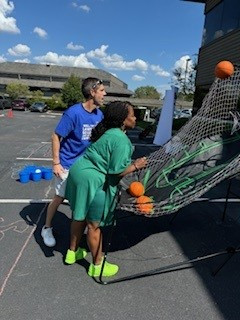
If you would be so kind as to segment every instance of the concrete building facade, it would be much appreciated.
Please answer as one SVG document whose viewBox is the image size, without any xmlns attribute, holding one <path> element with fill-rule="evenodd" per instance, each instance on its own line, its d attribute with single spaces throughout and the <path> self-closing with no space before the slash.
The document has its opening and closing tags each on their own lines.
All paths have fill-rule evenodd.
<svg viewBox="0 0 240 320">
<path fill-rule="evenodd" d="M 45 96 L 51 96 L 55 93 L 59 93 L 64 84 L 72 74 L 78 77 L 82 80 L 88 77 L 96 77 L 103 80 L 108 96 L 121 97 L 129 97 L 133 95 L 133 92 L 129 90 L 127 84 L 105 71 L 98 69 L 68 67 L 46 64 L 45 65 L 39 64 L 33 64 L 10 62 L 0 63 L 0 91 L 4 92 L 7 84 L 14 82 L 18 82 L 28 85 L 31 91 L 36 90 L 41 90 Z"/>
<path fill-rule="evenodd" d="M 98 69 L 84 68 L 66 67 L 47 64 L 46 65 L 8 62 L 4 62 L 0 64 L 0 93 L 5 93 L 7 85 L 12 82 L 19 82 L 28 86 L 30 91 L 41 90 L 44 94 L 44 96 L 49 97 L 56 93 L 60 93 L 61 89 L 65 83 L 72 74 L 78 77 L 82 80 L 88 77 L 95 77 L 101 79 L 106 89 L 107 95 L 104 101 L 109 102 L 115 100 L 120 100 L 124 101 L 127 100 L 137 107 L 142 108 L 146 108 L 153 109 L 162 107 L 162 101 L 154 99 L 137 99 L 133 98 L 134 92 L 128 89 L 128 85 L 111 74 L 105 71 Z"/>
</svg>

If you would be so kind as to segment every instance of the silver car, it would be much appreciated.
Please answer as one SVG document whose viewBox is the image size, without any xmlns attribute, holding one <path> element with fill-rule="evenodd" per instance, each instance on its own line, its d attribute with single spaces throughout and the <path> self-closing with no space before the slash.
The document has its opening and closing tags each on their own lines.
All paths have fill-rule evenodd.
<svg viewBox="0 0 240 320">
<path fill-rule="evenodd" d="M 30 111 L 35 112 L 33 111 L 42 112 L 40 113 L 45 112 L 48 110 L 48 107 L 45 102 L 36 102 L 32 104 L 30 108 Z"/>
</svg>

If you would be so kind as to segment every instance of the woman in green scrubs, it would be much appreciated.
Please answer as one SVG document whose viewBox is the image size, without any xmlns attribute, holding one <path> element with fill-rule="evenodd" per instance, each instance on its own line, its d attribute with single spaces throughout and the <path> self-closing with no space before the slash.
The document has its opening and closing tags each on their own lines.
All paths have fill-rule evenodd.
<svg viewBox="0 0 240 320">
<path fill-rule="evenodd" d="M 71 264 L 85 257 L 87 253 L 86 250 L 78 247 L 80 241 L 87 222 L 88 231 L 87 236 L 88 245 L 91 252 L 93 261 L 90 265 L 88 272 L 89 276 L 95 277 L 100 275 L 102 260 L 102 236 L 100 226 L 108 223 L 111 218 L 116 205 L 115 201 L 118 183 L 122 177 L 136 170 L 143 168 L 147 163 L 145 157 L 137 159 L 131 165 L 131 159 L 133 147 L 129 139 L 125 133 L 126 129 L 134 128 L 136 121 L 134 114 L 133 106 L 128 102 L 123 102 L 118 101 L 110 103 L 105 109 L 104 118 L 93 130 L 91 140 L 93 142 L 84 155 L 77 160 L 72 166 L 69 172 L 66 189 L 65 198 L 68 199 L 73 213 L 73 220 L 71 226 L 71 241 L 69 250 L 67 252 L 65 262 Z M 118 266 L 105 261 L 103 276 L 112 276 L 118 272 Z"/>
</svg>

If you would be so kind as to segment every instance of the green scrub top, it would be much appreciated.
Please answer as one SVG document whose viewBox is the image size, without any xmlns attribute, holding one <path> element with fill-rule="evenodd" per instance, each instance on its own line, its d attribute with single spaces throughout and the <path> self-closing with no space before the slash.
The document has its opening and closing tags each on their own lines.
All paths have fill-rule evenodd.
<svg viewBox="0 0 240 320">
<path fill-rule="evenodd" d="M 113 128 L 108 130 L 95 142 L 88 147 L 85 154 L 76 161 L 70 168 L 66 189 L 65 198 L 68 199 L 73 213 L 73 219 L 79 221 L 85 220 L 92 202 L 98 190 L 105 190 L 105 202 L 100 225 L 107 225 L 112 219 L 112 214 L 116 205 L 116 197 L 117 189 L 120 179 L 119 174 L 121 173 L 130 165 L 133 147 L 129 139 L 121 129 L 117 128 Z"/>
</svg>

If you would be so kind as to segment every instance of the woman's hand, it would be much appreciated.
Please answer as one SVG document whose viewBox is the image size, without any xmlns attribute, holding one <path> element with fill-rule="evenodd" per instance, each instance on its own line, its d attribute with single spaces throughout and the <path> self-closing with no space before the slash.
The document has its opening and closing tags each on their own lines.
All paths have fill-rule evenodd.
<svg viewBox="0 0 240 320">
<path fill-rule="evenodd" d="M 136 170 L 144 168 L 147 164 L 147 159 L 146 157 L 142 157 L 137 159 L 130 165 L 120 174 L 119 175 L 120 177 L 124 177 L 126 175 L 135 171 Z"/>
<path fill-rule="evenodd" d="M 133 165 L 135 166 L 136 170 L 144 168 L 147 164 L 147 158 L 145 157 L 141 157 L 143 158 L 139 158 L 134 161 Z"/>
</svg>

